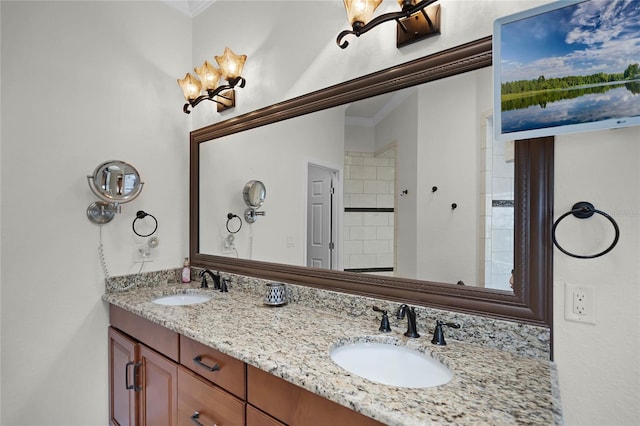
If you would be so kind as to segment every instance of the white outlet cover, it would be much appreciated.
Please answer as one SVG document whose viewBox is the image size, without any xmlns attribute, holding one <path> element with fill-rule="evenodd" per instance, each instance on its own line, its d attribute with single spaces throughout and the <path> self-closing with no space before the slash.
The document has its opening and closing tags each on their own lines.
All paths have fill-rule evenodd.
<svg viewBox="0 0 640 426">
<path fill-rule="evenodd" d="M 565 284 L 565 320 L 589 324 L 596 324 L 595 311 L 595 289 L 591 286 L 581 286 Z M 584 300 L 580 301 L 576 294 L 584 295 Z M 575 306 L 578 302 L 582 306 Z"/>
</svg>

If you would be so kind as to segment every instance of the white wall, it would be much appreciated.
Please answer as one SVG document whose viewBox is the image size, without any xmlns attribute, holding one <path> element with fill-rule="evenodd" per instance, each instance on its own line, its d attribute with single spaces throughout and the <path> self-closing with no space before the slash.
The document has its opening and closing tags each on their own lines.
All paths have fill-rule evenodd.
<svg viewBox="0 0 640 426">
<path fill-rule="evenodd" d="M 138 200 L 122 206 L 122 213 L 102 228 L 106 258 L 112 276 L 136 272 L 140 266 L 132 263 L 133 239 L 131 224 L 139 208 L 152 213 L 159 220 L 159 258 L 144 270 L 155 270 L 178 266 L 188 253 L 188 118 L 181 112 L 181 94 L 175 79 L 191 63 L 191 20 L 161 2 L 24 2 L 2 1 L 2 191 L 2 425 L 100 425 L 108 423 L 107 344 L 108 307 L 100 300 L 105 288 L 97 254 L 99 227 L 88 221 L 85 211 L 94 198 L 85 179 L 102 160 L 125 159 L 138 168 L 146 184 Z"/>
<path fill-rule="evenodd" d="M 595 148 L 587 148 L 567 137 L 559 139 L 556 160 L 556 216 L 574 199 L 589 198 L 598 201 L 603 196 L 615 203 L 602 202 L 602 209 L 612 208 L 625 200 L 626 224 L 620 247 L 605 257 L 592 261 L 573 261 L 555 250 L 554 305 L 555 335 L 554 344 L 567 425 L 595 425 L 602 424 L 634 425 L 639 423 L 640 407 L 638 369 L 640 364 L 638 311 L 640 310 L 638 264 L 638 175 L 629 176 L 639 165 L 637 150 L 638 129 L 606 134 L 606 141 L 594 142 Z M 493 19 L 549 1 L 481 0 L 453 0 L 442 2 L 443 35 L 397 50 L 394 45 L 393 25 L 380 26 L 358 39 L 350 39 L 351 44 L 345 51 L 335 47 L 335 37 L 346 25 L 341 1 L 328 2 L 254 2 L 250 2 L 256 13 L 242 15 L 243 31 L 237 32 L 236 20 L 215 20 L 224 13 L 232 13 L 238 2 L 219 1 L 194 20 L 194 57 L 198 62 L 221 52 L 227 43 L 238 53 L 249 54 L 246 68 L 247 86 L 240 95 L 240 105 L 233 114 L 244 112 L 400 63 L 491 34 Z M 600 320 L 596 326 L 569 323 L 563 320 L 564 281 L 597 285 L 597 303 Z M 577 155 L 590 165 L 587 169 L 597 181 L 592 185 L 578 178 L 574 159 Z M 229 116 L 203 119 L 194 116 L 196 126 L 225 119 Z M 576 136 L 579 140 L 585 138 L 601 139 L 596 134 Z M 312 10 L 313 29 L 304 12 Z M 602 166 L 612 170 L 610 175 L 598 172 Z M 610 322 L 601 313 L 612 314 L 616 321 Z M 623 171 L 618 166 L 623 159 L 629 168 Z M 616 373 L 609 379 L 605 374 L 610 368 Z M 576 231 L 575 237 L 580 240 L 582 231 Z M 603 335 L 610 344 L 601 344 Z M 603 284 L 614 281 L 617 287 Z M 620 369 L 627 369 L 627 374 L 618 373 Z M 389 8 L 396 2 L 384 2 Z M 295 60 L 287 58 L 295 51 Z M 609 361 L 615 361 L 617 366 L 612 367 Z M 616 309 L 621 303 L 625 309 Z"/>
<path fill-rule="evenodd" d="M 554 250 L 554 349 L 559 371 L 563 402 L 566 412 L 567 425 L 640 425 L 640 308 L 640 127 L 596 132 L 558 137 L 556 142 L 555 181 L 555 217 L 559 216 L 570 209 L 575 202 L 586 200 L 615 219 L 620 227 L 620 239 L 616 247 L 608 254 L 592 260 L 576 259 Z M 604 218 L 596 216 L 588 220 L 564 219 L 558 226 L 558 240 L 564 248 L 579 254 L 589 254 L 601 252 L 613 241 L 614 233 L 612 225 Z M 592 287 L 595 295 L 596 325 L 571 322 L 564 319 L 565 288 L 566 284 Z"/>
<path fill-rule="evenodd" d="M 201 251 L 205 253 L 222 254 L 223 242 L 227 237 L 226 222 L 227 214 L 231 212 L 241 217 L 244 223 L 239 232 L 234 235 L 239 258 L 250 259 L 305 266 L 306 262 L 305 246 L 307 227 L 307 166 L 311 163 L 342 171 L 344 154 L 343 108 L 334 108 L 312 115 L 304 115 L 291 120 L 231 135 L 213 143 L 203 144 L 201 148 L 201 176 L 200 201 Z M 253 179 L 262 181 L 266 188 L 266 200 L 259 210 L 267 213 L 251 225 L 244 221 L 244 212 L 247 207 L 243 200 L 242 191 L 245 184 Z M 226 254 L 235 258 L 236 253 Z"/>
<path fill-rule="evenodd" d="M 417 211 L 417 203 L 420 195 L 418 189 L 418 123 L 421 112 L 418 102 L 419 96 L 417 90 L 406 98 L 390 113 L 376 125 L 376 150 L 380 150 L 391 144 L 395 144 L 396 166 L 395 172 L 396 178 L 396 191 L 395 222 L 396 244 L 395 249 L 396 263 L 395 276 L 411 278 L 417 278 L 417 255 L 420 242 L 415 231 L 415 226 L 421 214 Z M 399 196 L 404 190 L 408 191 L 406 196 Z"/>
<path fill-rule="evenodd" d="M 394 45 L 393 25 L 388 24 L 352 41 L 346 51 L 336 48 L 335 36 L 347 26 L 341 2 L 258 2 L 238 7 L 238 1 L 218 1 L 192 22 L 159 2 L 13 2 L 2 0 L 2 150 L 1 154 L 2 308 L 2 424 L 90 425 L 107 424 L 106 310 L 100 299 L 105 287 L 96 254 L 98 229 L 85 218 L 85 208 L 93 200 L 84 177 L 102 160 L 121 157 L 137 166 L 148 183 L 139 199 L 123 207 L 123 214 L 104 227 L 105 247 L 113 275 L 132 272 L 130 223 L 137 209 L 150 211 L 160 220 L 161 256 L 149 269 L 178 266 L 187 251 L 187 134 L 190 119 L 198 127 L 490 34 L 492 19 L 542 2 L 506 0 L 453 0 L 442 2 L 443 35 L 397 50 Z M 640 409 L 639 386 L 639 251 L 638 128 L 560 138 L 556 148 L 556 216 L 575 200 L 588 199 L 619 219 L 622 235 L 619 246 L 608 255 L 593 261 L 572 260 L 555 251 L 554 304 L 555 332 L 554 344 L 567 425 L 598 424 L 638 425 Z M 182 99 L 174 79 L 223 51 L 225 45 L 250 56 L 246 66 L 247 87 L 238 92 L 238 107 L 221 115 L 200 107 L 188 118 L 181 111 Z M 598 323 L 594 326 L 565 322 L 562 314 L 565 282 L 593 285 L 596 289 Z M 57 164 L 55 186 L 41 171 L 51 164 Z M 593 240 L 577 231 L 567 237 L 586 244 Z M 576 174 L 578 164 L 589 172 Z M 244 13 L 250 5 L 256 13 Z M 193 52 L 188 51 L 193 34 Z"/>
<path fill-rule="evenodd" d="M 477 108 L 477 87 L 490 85 L 491 77 L 487 69 L 468 73 L 430 83 L 428 90 L 420 91 L 419 110 L 421 115 L 418 130 L 418 181 L 420 185 L 417 206 L 419 217 L 417 224 L 418 244 L 418 277 L 428 276 L 442 282 L 455 283 L 459 281 L 474 284 L 479 281 L 477 275 L 478 243 L 480 232 L 477 196 L 478 191 L 477 182 L 480 177 L 478 168 L 479 162 L 481 127 L 472 125 L 480 122 L 479 113 L 487 108 Z M 432 185 L 438 187 L 437 192 L 431 192 Z M 478 73 L 485 78 L 479 80 Z M 458 207 L 452 209 L 454 202 Z M 451 161 L 442 161 L 443 157 Z"/>
</svg>

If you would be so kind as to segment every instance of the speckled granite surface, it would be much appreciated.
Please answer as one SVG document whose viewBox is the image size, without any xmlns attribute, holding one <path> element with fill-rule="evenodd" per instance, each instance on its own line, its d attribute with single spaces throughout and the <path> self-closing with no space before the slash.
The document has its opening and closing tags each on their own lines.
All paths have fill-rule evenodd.
<svg viewBox="0 0 640 426">
<path fill-rule="evenodd" d="M 411 340 L 403 336 L 407 324 L 392 318 L 392 333 L 378 332 L 379 315 L 368 310 L 366 315 L 353 315 L 325 307 L 327 297 L 334 297 L 328 291 L 315 307 L 296 302 L 293 293 L 291 302 L 281 308 L 263 305 L 260 287 L 234 280 L 228 293 L 199 289 L 197 282 L 187 285 L 171 282 L 163 285 L 160 279 L 152 285 L 132 286 L 128 291 L 117 291 L 118 285 L 110 287 L 103 300 L 130 311 L 329 399 L 390 425 L 467 424 L 562 424 L 562 418 L 554 363 L 482 345 L 458 342 L 452 331 L 446 330 L 448 346 L 440 347 L 430 344 L 431 332 L 418 328 L 423 337 Z M 328 352 L 333 346 L 361 340 L 389 342 L 410 347 L 428 354 L 444 363 L 455 373 L 452 381 L 436 388 L 410 389 L 377 384 L 349 373 L 333 363 Z M 180 292 L 202 292 L 212 294 L 212 299 L 202 304 L 187 306 L 164 306 L 151 303 L 155 297 Z M 290 293 L 300 289 L 288 286 Z"/>
<path fill-rule="evenodd" d="M 425 336 L 433 332 L 436 320 L 461 324 L 461 329 L 446 329 L 446 336 L 469 343 L 474 343 L 524 356 L 545 360 L 550 359 L 550 332 L 548 328 L 497 319 L 416 306 L 418 331 Z M 290 302 L 325 311 L 329 310 L 351 316 L 373 318 L 380 316 L 370 308 L 375 305 L 389 312 L 391 323 L 399 326 L 402 321 L 396 320 L 392 314 L 398 310 L 399 303 L 296 285 L 287 284 L 287 295 Z M 177 283 L 180 276 L 181 269 L 152 272 L 109 278 L 106 283 L 106 292 L 121 291 L 133 288 L 149 287 L 167 283 Z M 266 280 L 222 272 L 221 277 L 227 279 L 231 287 L 241 291 L 253 294 L 257 297 L 264 295 Z M 192 279 L 198 279 L 198 269 L 192 269 Z"/>
</svg>

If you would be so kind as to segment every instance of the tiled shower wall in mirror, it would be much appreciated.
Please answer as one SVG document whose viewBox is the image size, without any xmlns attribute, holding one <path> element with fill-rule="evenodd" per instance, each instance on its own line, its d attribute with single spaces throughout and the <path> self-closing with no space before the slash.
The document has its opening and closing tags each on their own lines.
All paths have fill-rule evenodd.
<svg viewBox="0 0 640 426">
<path fill-rule="evenodd" d="M 393 148 L 381 153 L 345 151 L 344 208 L 344 247 L 343 266 L 345 270 L 389 275 L 393 275 L 394 259 L 394 198 L 395 176 L 395 152 Z"/>
<path fill-rule="evenodd" d="M 481 200 L 484 205 L 481 211 L 481 221 L 484 225 L 484 238 L 481 245 L 481 251 L 485 253 L 481 258 L 479 266 L 481 270 L 479 277 L 485 281 L 480 285 L 485 287 L 502 290 L 512 290 L 509 281 L 513 267 L 514 251 L 514 141 L 502 142 L 494 141 L 492 121 L 489 117 L 485 124 L 485 135 L 480 157 L 483 162 L 481 169 L 481 176 L 484 188 L 481 195 Z"/>
</svg>

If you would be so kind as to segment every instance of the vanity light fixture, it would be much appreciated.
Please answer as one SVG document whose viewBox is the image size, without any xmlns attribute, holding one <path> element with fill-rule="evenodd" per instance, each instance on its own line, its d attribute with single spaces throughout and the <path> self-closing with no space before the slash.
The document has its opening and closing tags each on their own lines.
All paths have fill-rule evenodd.
<svg viewBox="0 0 640 426">
<path fill-rule="evenodd" d="M 352 29 L 343 31 L 337 36 L 337 45 L 344 50 L 350 43 L 342 40 L 348 35 L 354 35 L 358 37 L 380 24 L 393 20 L 397 22 L 397 48 L 440 33 L 440 5 L 429 6 L 438 0 L 397 0 L 402 11 L 388 13 L 372 18 L 374 12 L 383 0 L 343 0 Z"/>
<path fill-rule="evenodd" d="M 241 75 L 247 55 L 237 55 L 226 46 L 223 55 L 214 57 L 220 68 L 216 68 L 205 60 L 202 66 L 194 69 L 199 79 L 187 72 L 184 79 L 178 79 L 178 84 L 182 88 L 184 96 L 187 102 L 183 107 L 183 112 L 189 114 L 194 107 L 204 100 L 209 100 L 217 103 L 217 111 L 220 112 L 235 106 L 235 87 L 245 87 L 246 80 Z M 223 77 L 226 81 L 226 84 L 218 84 Z"/>
</svg>

